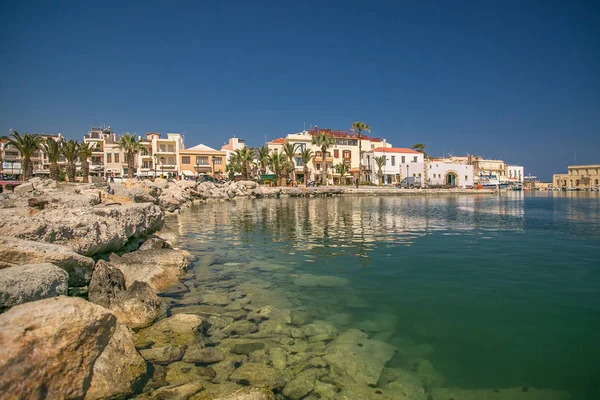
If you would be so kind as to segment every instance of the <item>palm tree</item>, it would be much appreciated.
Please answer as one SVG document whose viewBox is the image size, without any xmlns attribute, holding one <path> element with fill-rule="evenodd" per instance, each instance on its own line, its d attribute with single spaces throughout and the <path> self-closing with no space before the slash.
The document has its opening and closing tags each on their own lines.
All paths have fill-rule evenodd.
<svg viewBox="0 0 600 400">
<path fill-rule="evenodd" d="M 245 180 L 249 179 L 249 168 L 253 164 L 255 155 L 253 149 L 246 147 L 241 149 L 235 150 L 236 156 L 240 165 L 241 169 L 242 179 Z"/>
<path fill-rule="evenodd" d="M 349 168 L 348 164 L 342 163 L 338 163 L 340 164 L 335 165 L 336 172 L 340 174 L 341 175 L 340 182 L 343 185 L 345 185 L 345 174 L 348 172 Z"/>
<path fill-rule="evenodd" d="M 309 173 L 308 163 L 310 162 L 314 155 L 313 151 L 310 149 L 306 148 L 300 152 L 300 156 L 303 164 L 304 179 L 304 183 L 305 185 L 308 183 Z"/>
<path fill-rule="evenodd" d="M 386 160 L 386 157 L 387 156 L 383 155 L 378 157 L 374 157 L 374 160 L 378 168 L 378 185 L 381 186 L 382 184 L 382 178 L 383 174 L 382 172 L 382 168 L 385 164 Z"/>
<path fill-rule="evenodd" d="M 273 151 L 269 157 L 269 166 L 271 170 L 275 173 L 276 177 L 276 186 L 280 186 L 282 177 L 286 167 L 285 157 L 279 152 Z"/>
<path fill-rule="evenodd" d="M 58 164 L 59 159 L 63 152 L 64 139 L 56 140 L 51 139 L 53 138 L 47 138 L 44 142 L 42 146 L 43 150 L 48 158 L 50 162 L 50 179 L 58 181 L 60 177 L 60 167 Z"/>
<path fill-rule="evenodd" d="M 312 140 L 312 144 L 319 146 L 321 149 L 323 165 L 323 170 L 321 178 L 322 185 L 326 185 L 327 168 L 326 157 L 327 149 L 335 144 L 335 140 L 332 135 L 326 132 L 321 131 L 316 133 Z"/>
<path fill-rule="evenodd" d="M 91 145 L 88 141 L 80 144 L 78 151 L 78 154 L 80 158 L 81 163 L 82 183 L 89 183 L 89 164 L 88 160 L 92 155 L 93 151 L 95 151 L 95 145 Z"/>
<path fill-rule="evenodd" d="M 33 173 L 33 165 L 31 161 L 31 158 L 36 151 L 40 150 L 42 139 L 39 135 L 25 133 L 22 137 L 16 130 L 10 136 L 7 144 L 15 147 L 21 155 L 22 160 L 23 180 L 26 181 L 32 177 Z"/>
<path fill-rule="evenodd" d="M 421 143 L 415 143 L 417 144 L 413 144 L 412 149 L 416 151 L 420 152 L 424 154 L 424 158 L 429 158 L 429 156 L 426 152 L 425 150 L 427 146 L 425 144 Z"/>
<path fill-rule="evenodd" d="M 125 151 L 126 155 L 127 162 L 128 168 L 128 178 L 131 179 L 134 177 L 135 157 L 144 148 L 141 141 L 137 140 L 134 134 L 126 133 L 120 138 L 118 144 L 120 149 Z"/>
<path fill-rule="evenodd" d="M 352 123 L 352 131 L 357 130 L 358 132 L 359 155 L 359 170 L 357 182 L 357 188 L 362 175 L 362 134 L 363 130 L 368 130 L 370 133 L 370 126 L 362 122 L 358 121 Z"/>
<path fill-rule="evenodd" d="M 65 158 L 67 163 L 66 168 L 66 172 L 69 182 L 75 182 L 76 167 L 75 163 L 78 156 L 79 144 L 77 140 L 70 139 L 64 143 L 63 148 L 63 154 Z"/>
<path fill-rule="evenodd" d="M 266 174 L 269 162 L 269 150 L 268 148 L 265 144 L 264 146 L 255 150 L 256 155 L 259 166 L 259 170 L 261 175 L 265 175 Z"/>
<path fill-rule="evenodd" d="M 231 155 L 229 162 L 226 166 L 226 171 L 228 175 L 229 180 L 233 180 L 235 178 L 235 174 L 237 173 L 241 173 L 241 163 L 240 163 L 238 155 L 234 153 L 234 154 Z"/>
<path fill-rule="evenodd" d="M 298 144 L 286 143 L 283 146 L 283 152 L 287 158 L 287 160 L 292 169 L 290 172 L 292 173 L 292 179 L 295 186 L 296 181 L 295 166 L 294 159 L 296 151 L 298 147 Z"/>
</svg>

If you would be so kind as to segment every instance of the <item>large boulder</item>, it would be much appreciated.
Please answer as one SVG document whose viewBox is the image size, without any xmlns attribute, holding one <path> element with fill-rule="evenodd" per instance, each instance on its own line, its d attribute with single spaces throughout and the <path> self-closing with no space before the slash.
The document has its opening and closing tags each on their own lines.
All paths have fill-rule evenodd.
<svg viewBox="0 0 600 400">
<path fill-rule="evenodd" d="M 107 345 L 116 327 L 116 317 L 106 309 L 79 298 L 62 297 L 47 299 L 15 306 L 5 313 L 0 315 L 0 392 L 13 399 L 40 399 L 45 398 L 68 399 L 83 398 L 90 385 L 94 363 Z"/>
<path fill-rule="evenodd" d="M 33 192 L 34 188 L 34 186 L 32 182 L 24 182 L 14 188 L 14 193 L 17 194 L 21 194 L 26 193 Z"/>
<path fill-rule="evenodd" d="M 100 259 L 94 268 L 88 290 L 88 299 L 92 302 L 103 306 L 104 307 L 109 308 L 113 300 L 118 294 L 126 289 L 125 278 L 121 270 Z"/>
<path fill-rule="evenodd" d="M 137 251 L 125 254 L 120 257 L 115 254 L 111 254 L 110 259 L 110 263 L 118 268 L 123 272 L 127 285 L 131 285 L 134 281 L 147 282 L 154 291 L 158 293 L 179 282 L 179 276 L 185 272 L 189 263 L 186 257 L 180 251 L 169 249 L 150 249 L 152 250 Z"/>
<path fill-rule="evenodd" d="M 132 331 L 125 324 L 118 323 L 115 331 L 106 347 L 94 364 L 91 384 L 85 396 L 85 400 L 93 400 L 109 398 L 124 398 L 133 393 L 140 383 L 147 370 L 147 366 L 146 362 L 137 352 L 134 345 Z"/>
<path fill-rule="evenodd" d="M 44 263 L 40 264 L 30 264 L 2 269 L 0 269 L 0 311 L 19 304 L 58 296 L 67 294 L 68 286 L 68 274 L 62 269 L 50 263 Z"/>
<path fill-rule="evenodd" d="M 327 346 L 326 353 L 323 358 L 331 367 L 332 375 L 346 377 L 359 384 L 370 385 L 376 385 L 380 377 L 382 371 L 385 365 L 394 355 L 396 351 L 394 347 L 386 343 L 375 340 L 369 339 L 367 334 L 361 331 L 354 329 L 350 329 L 340 335 Z"/>
<path fill-rule="evenodd" d="M 69 274 L 69 286 L 86 286 L 91 279 L 94 262 L 91 258 L 80 255 L 67 247 L 55 244 L 15 238 L 8 236 L 0 236 L 0 268 L 4 268 L 27 264 L 51 263 L 63 269 Z"/>
<path fill-rule="evenodd" d="M 150 203 L 103 203 L 96 206 L 48 208 L 32 215 L 25 209 L 0 210 L 0 230 L 6 235 L 25 239 L 58 244 L 66 246 L 78 253 L 88 256 L 116 251 L 132 239 L 147 236 L 159 230 L 163 226 L 164 216 L 159 207 Z M 27 218 L 27 224 L 23 224 L 23 218 Z"/>
<path fill-rule="evenodd" d="M 120 321 L 129 327 L 135 329 L 146 327 L 150 325 L 162 312 L 162 302 L 146 282 L 135 281 L 128 289 L 117 294 L 111 303 L 110 308 Z"/>
</svg>

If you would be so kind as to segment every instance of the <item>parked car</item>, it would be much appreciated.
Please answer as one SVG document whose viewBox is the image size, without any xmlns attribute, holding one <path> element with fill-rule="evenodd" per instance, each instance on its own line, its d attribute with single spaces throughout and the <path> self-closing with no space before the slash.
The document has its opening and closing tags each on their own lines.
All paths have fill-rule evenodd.
<svg viewBox="0 0 600 400">
<path fill-rule="evenodd" d="M 397 188 L 410 188 L 412 189 L 416 187 L 416 188 L 420 188 L 422 184 L 421 183 L 421 178 L 419 177 L 405 177 L 401 182 L 396 185 Z"/>
</svg>

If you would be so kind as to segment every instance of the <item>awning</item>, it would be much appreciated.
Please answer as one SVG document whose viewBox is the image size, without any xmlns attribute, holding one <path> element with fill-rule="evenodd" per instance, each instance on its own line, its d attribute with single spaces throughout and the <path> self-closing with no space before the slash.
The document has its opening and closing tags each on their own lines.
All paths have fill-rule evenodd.
<svg viewBox="0 0 600 400">
<path fill-rule="evenodd" d="M 195 175 L 190 171 L 184 170 L 183 170 L 182 169 L 181 174 L 185 176 L 189 176 L 191 177 Z"/>
</svg>

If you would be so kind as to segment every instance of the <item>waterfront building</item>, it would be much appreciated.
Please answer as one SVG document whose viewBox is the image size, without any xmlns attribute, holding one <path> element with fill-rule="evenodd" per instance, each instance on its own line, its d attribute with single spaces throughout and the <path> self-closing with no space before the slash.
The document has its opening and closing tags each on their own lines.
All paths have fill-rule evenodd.
<svg viewBox="0 0 600 400">
<path fill-rule="evenodd" d="M 203 144 L 201 144 L 185 149 L 179 150 L 179 160 L 181 179 L 195 179 L 202 174 L 208 174 L 219 178 L 224 173 L 226 165 L 227 152 L 222 150 L 220 151 Z"/>
<path fill-rule="evenodd" d="M 231 156 L 236 153 L 235 152 L 236 150 L 240 150 L 246 147 L 245 141 L 236 137 L 235 137 L 228 139 L 228 143 L 224 144 L 221 148 L 221 151 L 224 151 L 226 154 L 226 159 L 225 164 L 229 163 Z"/>
<path fill-rule="evenodd" d="M 427 161 L 427 187 L 459 187 L 464 188 L 470 186 L 474 186 L 474 169 L 473 165 L 457 163 L 450 163 L 446 162 L 442 159 L 431 159 Z"/>
<path fill-rule="evenodd" d="M 506 175 L 508 179 L 509 182 L 522 183 L 523 183 L 524 179 L 524 168 L 523 166 L 511 165 L 506 165 Z"/>
<path fill-rule="evenodd" d="M 391 185 L 399 183 L 404 177 L 408 176 L 419 177 L 424 186 L 425 180 L 425 173 L 424 154 L 420 152 L 407 148 L 378 147 L 364 152 L 363 161 L 365 169 L 365 180 L 377 184 L 379 181 L 379 168 L 375 159 L 377 157 L 385 157 L 385 161 L 382 167 L 382 178 L 384 185 Z"/>
<path fill-rule="evenodd" d="M 23 173 L 22 168 L 22 161 L 20 152 L 13 146 L 8 143 L 8 139 L 2 139 L 0 142 L 0 174 L 13 177 L 11 179 L 20 179 Z M 31 160 L 33 167 L 33 176 L 44 176 L 49 175 L 49 167 L 50 163 L 45 153 L 40 149 L 33 153 Z M 58 141 L 64 139 L 60 132 L 56 134 L 35 134 L 45 139 L 50 139 Z M 59 164 L 64 165 L 64 157 L 61 157 Z"/>
<path fill-rule="evenodd" d="M 587 189 L 600 187 L 600 164 L 593 164 L 591 165 L 574 165 L 568 166 L 568 170 L 566 174 L 553 174 L 553 183 L 554 187 L 563 188 Z"/>
<path fill-rule="evenodd" d="M 92 156 L 89 163 L 90 171 L 90 176 L 121 176 L 122 166 L 120 160 L 124 160 L 124 156 L 118 147 L 117 141 L 118 141 L 117 135 L 113 132 L 110 126 L 103 125 L 99 127 L 93 127 L 83 139 L 83 143 L 89 143 L 93 149 Z M 115 164 L 112 160 L 116 160 Z"/>
<path fill-rule="evenodd" d="M 297 179 L 301 182 L 320 179 L 326 163 L 327 169 L 327 181 L 331 184 L 340 182 L 341 176 L 335 169 L 335 165 L 342 163 L 348 165 L 350 173 L 343 178 L 349 183 L 359 175 L 359 144 L 358 134 L 351 130 L 345 131 L 320 128 L 316 127 L 297 133 L 293 133 L 266 143 L 270 151 L 281 151 L 283 144 L 290 143 L 296 146 L 296 155 L 294 159 L 294 168 Z M 363 155 L 367 151 L 380 147 L 391 148 L 391 144 L 383 139 L 362 134 L 361 143 Z M 320 132 L 328 133 L 334 138 L 335 144 L 327 149 L 326 154 L 322 154 L 320 146 L 312 144 L 313 137 Z M 305 149 L 311 149 L 315 155 L 308 164 L 309 176 L 304 178 L 304 167 L 299 153 Z M 361 180 L 365 179 L 366 175 Z"/>
</svg>

